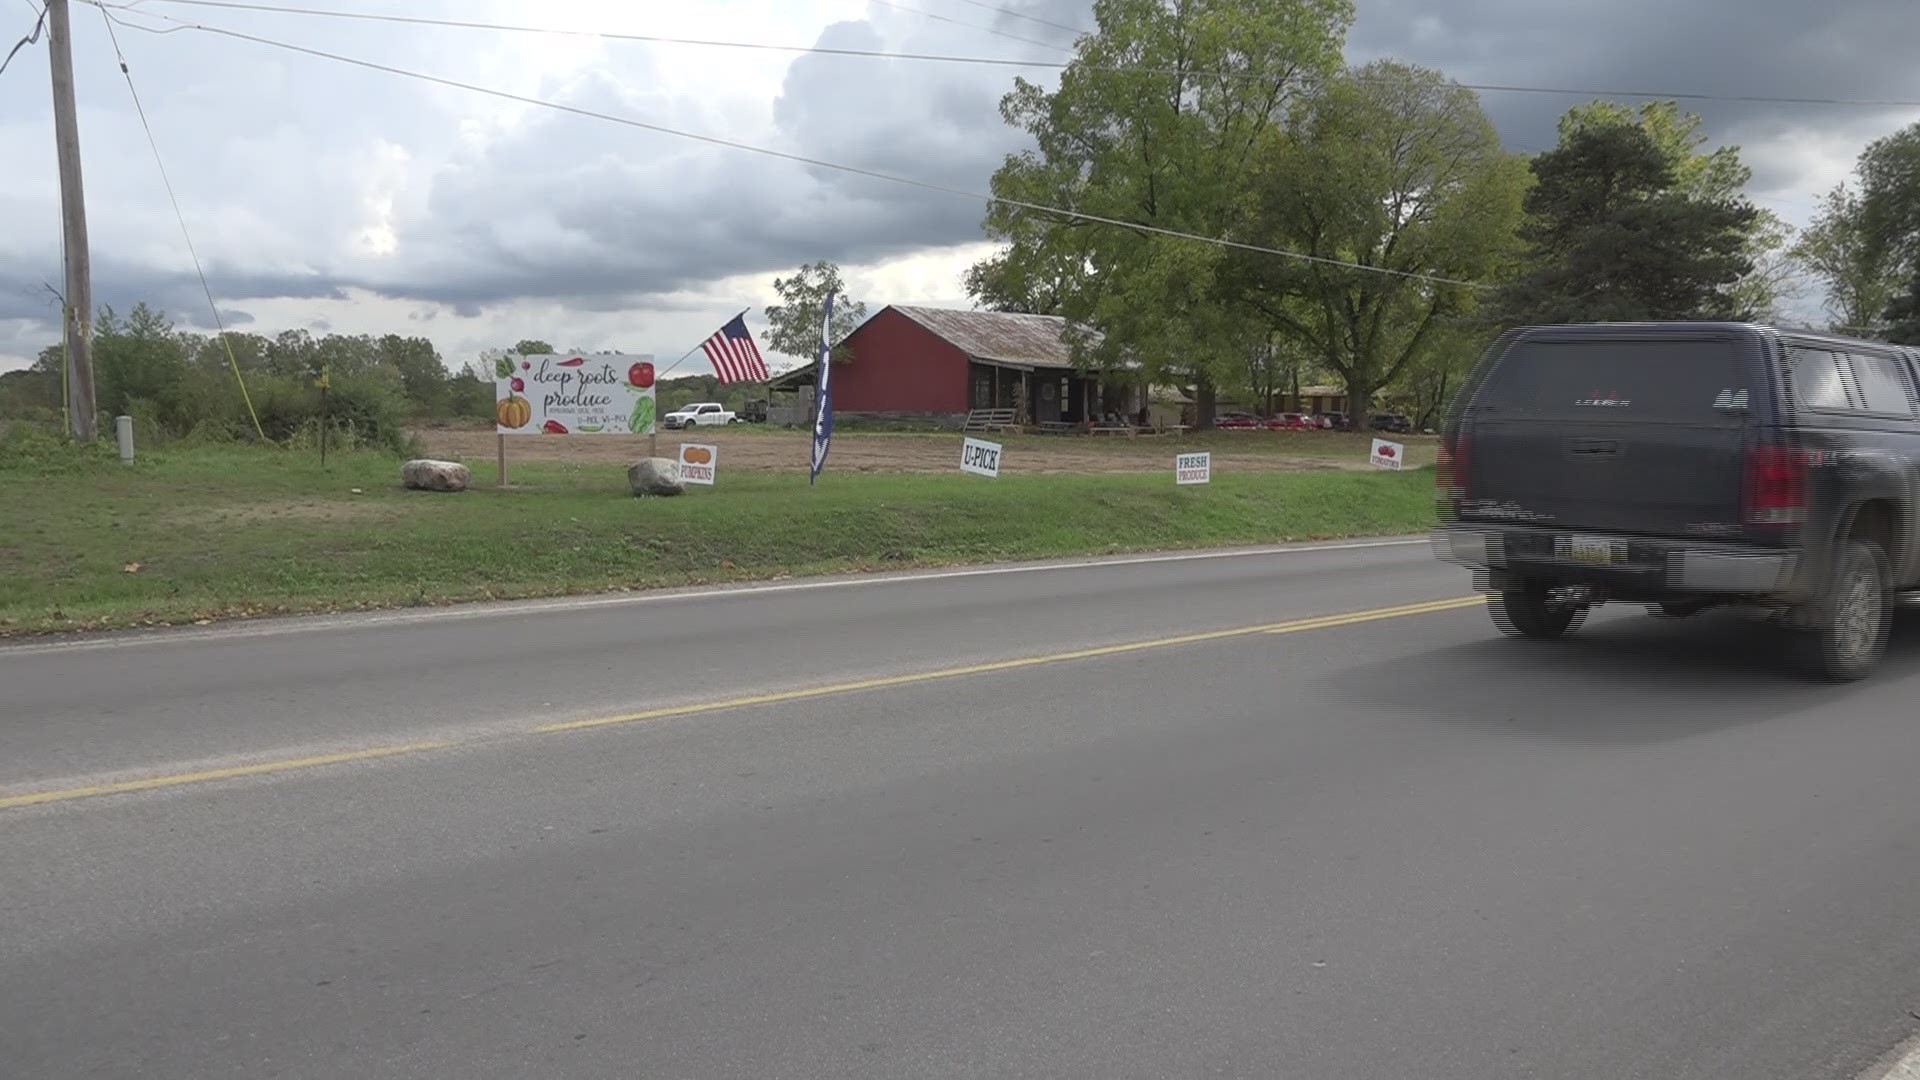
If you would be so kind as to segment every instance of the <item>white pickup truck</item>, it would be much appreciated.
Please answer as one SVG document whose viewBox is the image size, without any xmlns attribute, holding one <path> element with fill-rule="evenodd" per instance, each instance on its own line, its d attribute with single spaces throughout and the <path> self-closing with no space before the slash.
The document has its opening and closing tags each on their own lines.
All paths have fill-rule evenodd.
<svg viewBox="0 0 1920 1080">
<path fill-rule="evenodd" d="M 663 426 L 670 430 L 675 430 L 699 426 L 727 425 L 738 422 L 736 413 L 725 409 L 720 403 L 695 403 L 665 415 L 662 419 Z"/>
</svg>

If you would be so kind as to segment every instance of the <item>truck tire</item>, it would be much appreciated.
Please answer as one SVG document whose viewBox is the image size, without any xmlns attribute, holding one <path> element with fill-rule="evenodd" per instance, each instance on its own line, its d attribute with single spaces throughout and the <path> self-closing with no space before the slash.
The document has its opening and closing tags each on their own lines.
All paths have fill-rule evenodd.
<svg viewBox="0 0 1920 1080">
<path fill-rule="evenodd" d="M 1820 601 L 1815 612 L 1815 627 L 1803 644 L 1816 671 L 1832 682 L 1847 682 L 1861 679 L 1875 667 L 1884 654 L 1890 634 L 1894 602 L 1888 558 L 1879 545 L 1869 540 L 1849 539 L 1836 544 L 1833 573 L 1827 597 Z"/>
<path fill-rule="evenodd" d="M 1491 596 L 1489 609 L 1496 626 L 1506 635 L 1543 640 L 1557 639 L 1576 626 L 1585 614 L 1585 609 L 1576 605 L 1553 603 L 1548 586 L 1540 583 L 1522 582 Z"/>
</svg>

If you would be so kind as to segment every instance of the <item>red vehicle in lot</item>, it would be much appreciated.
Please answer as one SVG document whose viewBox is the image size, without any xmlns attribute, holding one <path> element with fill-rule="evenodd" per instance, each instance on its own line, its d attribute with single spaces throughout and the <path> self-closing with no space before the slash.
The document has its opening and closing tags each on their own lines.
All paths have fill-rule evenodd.
<svg viewBox="0 0 1920 1080">
<path fill-rule="evenodd" d="M 1262 425 L 1257 418 L 1249 414 L 1241 413 L 1229 413 L 1219 415 L 1215 421 L 1216 428 L 1224 430 L 1256 430 Z"/>
<path fill-rule="evenodd" d="M 1316 427 L 1308 417 L 1299 413 L 1283 413 L 1275 416 L 1266 421 L 1265 426 L 1270 430 L 1310 430 Z"/>
</svg>

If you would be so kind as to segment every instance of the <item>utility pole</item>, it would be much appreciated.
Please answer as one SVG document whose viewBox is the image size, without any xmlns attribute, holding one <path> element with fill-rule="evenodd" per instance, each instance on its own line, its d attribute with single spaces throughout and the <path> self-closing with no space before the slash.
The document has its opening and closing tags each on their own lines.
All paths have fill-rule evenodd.
<svg viewBox="0 0 1920 1080">
<path fill-rule="evenodd" d="M 76 441 L 93 442 L 97 436 L 92 349 L 92 313 L 90 264 L 74 92 L 68 0 L 45 0 L 58 163 L 62 200 L 66 290 L 63 319 L 69 377 L 68 430 Z"/>
</svg>

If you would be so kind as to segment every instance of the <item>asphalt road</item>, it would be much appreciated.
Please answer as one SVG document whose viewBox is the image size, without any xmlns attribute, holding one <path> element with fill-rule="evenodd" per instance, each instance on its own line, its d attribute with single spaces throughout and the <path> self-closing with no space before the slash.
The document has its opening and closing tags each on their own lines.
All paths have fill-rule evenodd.
<svg viewBox="0 0 1920 1080">
<path fill-rule="evenodd" d="M 1902 621 L 1886 669 L 1867 683 L 1836 689 L 1784 671 L 1772 633 L 1723 616 L 1668 623 L 1609 609 L 1564 644 L 1508 642 L 1477 606 L 1302 622 L 1467 595 L 1465 574 L 1412 545 L 1297 552 L 262 626 L 0 650 L 0 1074 L 9 1077 L 1121 1077 L 1722 1078 L 1851 1077 L 1920 1028 L 1919 620 Z M 543 727 L 665 711 L 669 715 L 544 732 Z"/>
</svg>

